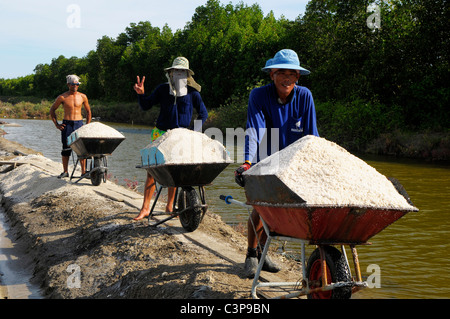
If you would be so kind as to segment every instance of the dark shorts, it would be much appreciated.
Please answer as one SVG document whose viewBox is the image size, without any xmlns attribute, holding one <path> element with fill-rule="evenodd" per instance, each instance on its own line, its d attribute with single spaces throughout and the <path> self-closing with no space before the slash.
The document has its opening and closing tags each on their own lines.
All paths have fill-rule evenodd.
<svg viewBox="0 0 450 319">
<path fill-rule="evenodd" d="M 73 132 L 79 128 L 84 124 L 82 120 L 77 121 L 63 120 L 63 124 L 65 124 L 65 128 L 61 132 L 61 139 L 63 147 L 61 153 L 62 156 L 66 156 L 68 157 L 72 154 L 72 150 L 67 144 L 67 139 L 72 133 Z"/>
</svg>

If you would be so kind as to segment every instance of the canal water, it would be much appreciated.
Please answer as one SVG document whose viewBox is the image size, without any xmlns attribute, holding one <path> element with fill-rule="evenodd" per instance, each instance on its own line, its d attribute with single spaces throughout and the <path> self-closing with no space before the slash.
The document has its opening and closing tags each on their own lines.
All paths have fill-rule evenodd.
<svg viewBox="0 0 450 319">
<path fill-rule="evenodd" d="M 359 156 L 385 176 L 397 178 L 407 191 L 414 205 L 419 208 L 419 212 L 409 213 L 370 239 L 371 245 L 357 247 L 363 276 L 371 278 L 373 283 L 381 288 L 369 288 L 354 294 L 352 298 L 383 298 L 420 299 L 450 298 L 450 167 L 426 163 L 414 160 L 400 160 L 388 157 Z M 124 124 L 106 123 L 125 135 L 126 139 L 108 158 L 109 179 L 123 185 L 133 182 L 138 182 L 138 190 L 142 190 L 146 175 L 146 171 L 135 167 L 140 164 L 139 150 L 148 145 L 151 128 Z M 28 147 L 42 152 L 47 157 L 59 162 L 61 148 L 60 135 L 51 121 L 35 120 L 14 120 L 7 120 L 18 124 L 22 127 L 4 127 L 7 134 L 5 138 L 16 141 Z M 234 170 L 240 165 L 234 162 L 214 180 L 212 185 L 206 187 L 207 201 L 210 210 L 220 215 L 229 224 L 246 224 L 247 210 L 237 205 L 228 205 L 219 199 L 219 195 L 231 195 L 236 200 L 245 201 L 245 196 L 242 188 L 238 187 L 234 181 Z M 307 258 L 312 252 L 314 247 L 307 246 L 306 253 Z M 234 148 L 228 148 L 233 154 Z M 351 256 L 348 250 L 346 255 Z M 236 152 L 243 151 L 238 148 Z"/>
<path fill-rule="evenodd" d="M 4 213 L 3 207 L 0 207 L 0 297 L 6 299 L 41 299 L 41 292 L 37 284 L 31 282 L 30 280 L 33 274 L 33 260 L 23 253 L 25 247 L 18 247 L 14 242 L 13 236 L 10 233 L 10 229 L 9 224 Z"/>
</svg>

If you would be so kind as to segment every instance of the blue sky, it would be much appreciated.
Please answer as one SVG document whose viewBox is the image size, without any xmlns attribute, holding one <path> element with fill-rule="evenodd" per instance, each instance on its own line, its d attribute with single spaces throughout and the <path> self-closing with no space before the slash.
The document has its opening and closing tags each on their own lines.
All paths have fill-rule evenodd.
<svg viewBox="0 0 450 319">
<path fill-rule="evenodd" d="M 66 57 L 83 57 L 91 50 L 95 50 L 97 41 L 104 35 L 116 38 L 130 23 L 142 21 L 150 21 L 153 27 L 161 27 L 167 23 L 172 30 L 183 29 L 187 22 L 191 21 L 196 8 L 206 4 L 207 0 L 174 0 L 170 1 L 142 0 L 42 0 L 38 1 L 22 0 L 0 0 L 0 78 L 14 78 L 31 74 L 38 63 L 50 63 L 52 59 L 62 55 Z M 258 3 L 266 16 L 272 10 L 278 19 L 283 14 L 288 20 L 293 20 L 305 11 L 308 0 L 292 0 L 276 1 L 270 0 L 254 1 L 243 1 L 247 5 Z M 225 1 L 221 4 L 236 4 L 241 1 Z"/>
</svg>

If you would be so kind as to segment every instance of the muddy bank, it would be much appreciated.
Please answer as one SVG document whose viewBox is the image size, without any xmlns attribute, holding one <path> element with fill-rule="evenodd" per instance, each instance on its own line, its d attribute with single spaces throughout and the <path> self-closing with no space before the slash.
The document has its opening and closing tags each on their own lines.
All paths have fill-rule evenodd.
<svg viewBox="0 0 450 319">
<path fill-rule="evenodd" d="M 25 155 L 33 154 L 38 155 L 43 155 L 42 153 L 31 149 L 24 146 L 14 141 L 11 141 L 4 138 L 0 138 L 0 160 L 7 160 L 15 158 L 18 156 Z"/>
<path fill-rule="evenodd" d="M 428 162 L 432 162 L 446 164 L 450 164 L 450 135 L 447 133 L 423 133 L 395 132 L 390 133 L 383 133 L 377 138 L 366 146 L 365 153 L 403 158 L 407 158 L 423 160 Z"/>
<path fill-rule="evenodd" d="M 177 219 L 156 228 L 149 227 L 147 220 L 137 222 L 132 220 L 137 214 L 142 201 L 142 195 L 108 181 L 95 188 L 87 179 L 75 184 L 55 178 L 61 171 L 60 164 L 47 159 L 40 155 L 16 156 L 11 155 L 11 149 L 16 149 L 27 155 L 30 150 L 0 138 L 0 185 L 1 201 L 14 240 L 32 260 L 33 272 L 32 281 L 40 286 L 44 298 L 151 298 L 155 299 L 182 298 L 234 299 L 249 298 L 252 280 L 243 277 L 243 266 L 247 238 L 224 223 L 219 216 L 209 211 L 196 231 L 187 234 Z M 272 253 L 274 259 L 284 267 L 278 275 L 263 273 L 266 279 L 280 281 L 296 281 L 302 276 L 299 264 L 276 253 Z M 16 161 L 21 164 L 14 165 L 7 161 Z"/>
</svg>

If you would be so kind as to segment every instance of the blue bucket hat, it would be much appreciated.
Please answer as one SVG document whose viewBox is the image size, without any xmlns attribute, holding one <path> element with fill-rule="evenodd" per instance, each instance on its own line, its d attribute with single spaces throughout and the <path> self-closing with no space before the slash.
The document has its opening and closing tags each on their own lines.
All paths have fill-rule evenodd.
<svg viewBox="0 0 450 319">
<path fill-rule="evenodd" d="M 300 62 L 297 54 L 295 51 L 288 49 L 284 49 L 279 51 L 275 54 L 274 58 L 268 60 L 264 68 L 262 68 L 263 71 L 270 72 L 271 69 L 288 69 L 299 70 L 301 75 L 306 75 L 310 74 L 310 71 L 300 66 Z"/>
</svg>

